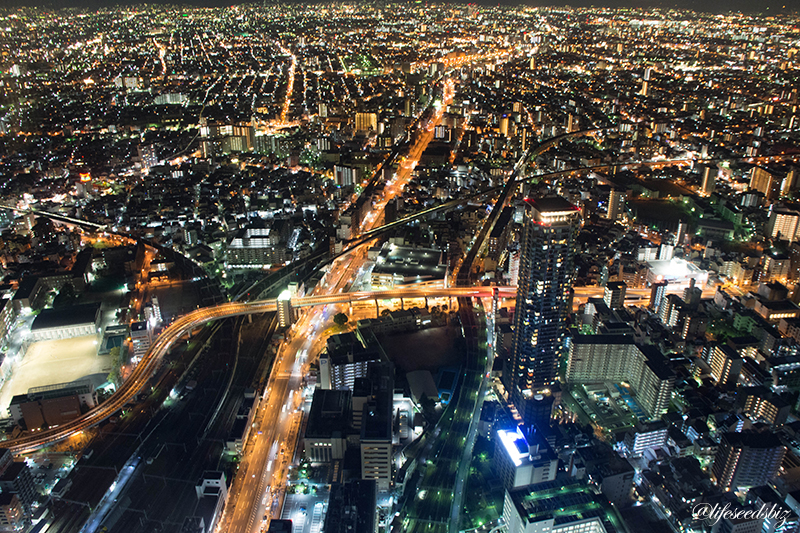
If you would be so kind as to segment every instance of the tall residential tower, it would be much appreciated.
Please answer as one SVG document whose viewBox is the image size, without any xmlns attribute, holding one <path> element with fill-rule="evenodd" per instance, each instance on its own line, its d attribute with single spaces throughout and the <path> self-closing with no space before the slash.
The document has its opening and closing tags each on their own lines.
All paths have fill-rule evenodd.
<svg viewBox="0 0 800 533">
<path fill-rule="evenodd" d="M 578 208 L 559 196 L 527 200 L 521 253 L 513 346 L 508 368 L 510 374 L 506 380 L 513 401 L 526 423 L 549 421 L 549 407 L 553 404 L 548 398 L 551 386 L 556 382 L 558 358 L 561 351 L 562 328 L 568 312 L 569 295 L 574 277 L 574 259 L 580 212 Z"/>
</svg>

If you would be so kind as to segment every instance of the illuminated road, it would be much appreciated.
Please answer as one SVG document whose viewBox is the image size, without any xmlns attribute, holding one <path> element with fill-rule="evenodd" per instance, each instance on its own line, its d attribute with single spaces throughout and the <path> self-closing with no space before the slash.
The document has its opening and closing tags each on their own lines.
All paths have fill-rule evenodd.
<svg viewBox="0 0 800 533">
<path fill-rule="evenodd" d="M 281 481 L 287 478 L 302 414 L 297 410 L 301 405 L 301 396 L 297 393 L 301 388 L 302 379 L 307 370 L 307 355 L 312 348 L 310 338 L 297 334 L 294 339 L 280 351 L 243 450 L 239 471 L 234 479 L 224 516 L 217 529 L 228 533 L 242 533 L 260 530 L 263 524 L 262 517 L 270 511 L 280 498 Z M 303 329 L 309 320 L 316 320 L 316 326 L 325 318 L 316 318 L 316 310 L 300 319 L 294 328 Z"/>
<path fill-rule="evenodd" d="M 291 51 L 280 45 L 280 51 L 290 57 L 290 64 L 287 75 L 288 79 L 286 90 L 286 94 L 282 105 L 280 117 L 280 122 L 283 126 L 287 124 L 287 115 L 288 115 L 294 88 L 294 82 L 297 60 L 295 55 Z"/>
<path fill-rule="evenodd" d="M 421 121 L 422 126 L 416 130 L 418 132 L 413 144 L 409 149 L 408 154 L 399 165 L 397 171 L 386 184 L 382 198 L 365 217 L 360 229 L 362 233 L 369 231 L 380 225 L 386 204 L 392 199 L 402 192 L 411 179 L 414 171 L 421 157 L 434 137 L 435 127 L 440 124 L 444 113 L 447 107 L 451 103 L 454 96 L 454 82 L 449 79 L 443 82 L 442 95 L 442 102 L 436 107 L 433 115 L 428 121 Z"/>
<path fill-rule="evenodd" d="M 328 308 L 311 310 L 292 327 L 293 340 L 282 347 L 268 389 L 267 403 L 258 409 L 250 446 L 244 450 L 242 463 L 233 483 L 227 509 L 218 530 L 237 533 L 253 533 L 267 527 L 270 517 L 277 517 L 282 509 L 288 470 L 299 434 L 302 415 L 295 410 L 300 400 L 302 377 L 307 372 L 306 361 L 308 354 L 319 352 L 314 344 L 322 342 L 317 329 L 327 321 Z M 435 126 L 440 122 L 445 108 L 452 100 L 455 85 L 449 80 L 443 83 L 442 100 L 419 133 L 393 178 L 387 183 L 381 200 L 374 205 L 361 224 L 361 228 L 370 229 L 380 222 L 386 204 L 394 197 L 400 194 L 413 176 L 413 170 L 432 139 Z M 353 247 L 348 258 L 334 261 L 329 271 L 314 290 L 320 294 L 291 301 L 294 307 L 322 306 L 333 303 L 352 303 L 375 298 L 375 293 L 347 293 L 366 258 L 366 246 Z M 386 298 L 405 297 L 387 290 Z M 418 297 L 427 294 L 417 290 L 413 294 Z"/>
<path fill-rule="evenodd" d="M 162 332 L 129 377 L 109 399 L 80 417 L 61 426 L 37 432 L 21 437 L 0 442 L 0 447 L 8 448 L 14 453 L 30 452 L 72 436 L 99 423 L 112 415 L 137 395 L 158 368 L 163 357 L 179 339 L 193 330 L 212 320 L 236 316 L 276 311 L 276 300 L 263 300 L 246 303 L 228 303 L 196 310 L 178 319 Z M 292 300 L 292 307 L 309 307 L 333 304 L 366 302 L 404 298 L 467 297 L 491 297 L 493 287 L 457 287 L 451 288 L 398 289 L 372 292 L 367 291 L 311 296 Z M 577 287 L 575 291 L 575 304 L 584 303 L 589 297 L 602 297 L 604 289 L 597 287 Z M 643 304 L 649 299 L 650 289 L 628 289 L 627 294 L 630 298 L 641 298 L 637 303 Z M 497 287 L 501 298 L 510 299 L 516 296 L 516 287 Z M 706 289 L 703 293 L 704 298 L 712 297 L 715 289 Z M 291 363 L 287 358 L 283 365 Z M 285 371 L 291 371 L 291 364 Z"/>
<path fill-rule="evenodd" d="M 80 417 L 56 428 L 40 431 L 21 437 L 0 442 L 0 447 L 8 448 L 14 453 L 29 452 L 70 437 L 101 422 L 112 415 L 137 395 L 157 369 L 163 357 L 181 337 L 208 322 L 217 319 L 250 314 L 257 314 L 276 311 L 276 300 L 263 300 L 246 303 L 227 303 L 212 307 L 202 308 L 185 315 L 175 321 L 161 333 L 128 378 L 109 399 Z M 298 307 L 318 306 L 333 303 L 345 303 L 376 299 L 410 298 L 469 295 L 484 295 L 490 293 L 489 288 L 456 288 L 452 289 L 411 289 L 369 292 L 342 293 L 294 299 L 292 305 Z M 513 294 L 513 288 L 507 288 L 504 294 Z"/>
</svg>

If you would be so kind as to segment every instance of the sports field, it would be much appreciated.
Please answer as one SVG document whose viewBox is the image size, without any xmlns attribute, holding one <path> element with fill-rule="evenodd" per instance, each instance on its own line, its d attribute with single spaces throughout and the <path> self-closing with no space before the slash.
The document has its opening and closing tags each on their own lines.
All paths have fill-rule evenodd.
<svg viewBox="0 0 800 533">
<path fill-rule="evenodd" d="M 0 390 L 0 417 L 9 417 L 7 409 L 13 396 L 20 394 L 26 394 L 29 388 L 73 381 L 92 374 L 109 372 L 111 368 L 110 356 L 97 356 L 96 336 L 89 335 L 68 339 L 41 341 L 30 345 L 23 359 L 16 364 L 11 377 Z"/>
</svg>

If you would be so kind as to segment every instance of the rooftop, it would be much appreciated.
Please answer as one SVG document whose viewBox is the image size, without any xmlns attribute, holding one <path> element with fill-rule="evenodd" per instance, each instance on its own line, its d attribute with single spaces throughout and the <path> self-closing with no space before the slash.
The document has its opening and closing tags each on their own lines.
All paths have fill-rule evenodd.
<svg viewBox="0 0 800 533">
<path fill-rule="evenodd" d="M 332 390 L 316 389 L 314 393 L 305 436 L 311 438 L 329 438 L 337 434 L 343 436 L 348 427 L 351 407 L 351 392 L 346 390 Z"/>
<path fill-rule="evenodd" d="M 593 518 L 601 522 L 607 533 L 616 533 L 622 530 L 619 526 L 620 520 L 606 501 L 601 497 L 593 493 L 588 486 L 580 482 L 565 483 L 560 480 L 542 483 L 508 493 L 510 497 L 520 515 L 525 523 L 533 523 L 553 519 L 555 524 L 560 526 L 573 522 L 588 520 Z"/>
<path fill-rule="evenodd" d="M 650 270 L 656 277 L 659 281 L 664 280 L 672 281 L 673 280 L 681 280 L 693 278 L 705 280 L 709 276 L 707 272 L 701 269 L 692 263 L 679 258 L 675 258 L 668 260 L 660 260 L 648 261 L 647 264 Z"/>
<path fill-rule="evenodd" d="M 525 201 L 541 213 L 554 213 L 568 211 L 579 211 L 579 208 L 572 204 L 572 203 L 561 197 L 555 196 L 539 198 L 527 198 Z"/>
<path fill-rule="evenodd" d="M 78 305 L 56 309 L 43 309 L 34 320 L 31 326 L 31 331 L 53 328 L 70 327 L 83 324 L 95 323 L 97 318 L 97 314 L 100 308 L 100 303 L 93 303 Z"/>
</svg>

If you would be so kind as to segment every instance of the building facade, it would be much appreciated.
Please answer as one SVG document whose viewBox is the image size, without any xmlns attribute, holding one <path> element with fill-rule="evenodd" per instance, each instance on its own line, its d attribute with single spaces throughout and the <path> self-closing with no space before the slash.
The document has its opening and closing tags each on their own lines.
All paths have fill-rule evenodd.
<svg viewBox="0 0 800 533">
<path fill-rule="evenodd" d="M 522 244 L 513 347 L 509 366 L 510 374 L 507 383 L 515 403 L 522 401 L 527 394 L 547 392 L 557 378 L 557 364 L 561 349 L 563 323 L 568 312 L 569 293 L 571 289 L 575 271 L 574 256 L 580 212 L 577 207 L 558 196 L 526 201 L 526 208 Z"/>
<path fill-rule="evenodd" d="M 725 489 L 732 488 L 761 486 L 767 483 L 776 476 L 785 455 L 786 449 L 775 434 L 745 431 L 741 432 L 724 433 L 721 438 L 717 454 L 712 468 L 712 472 L 718 486 Z"/>
</svg>

